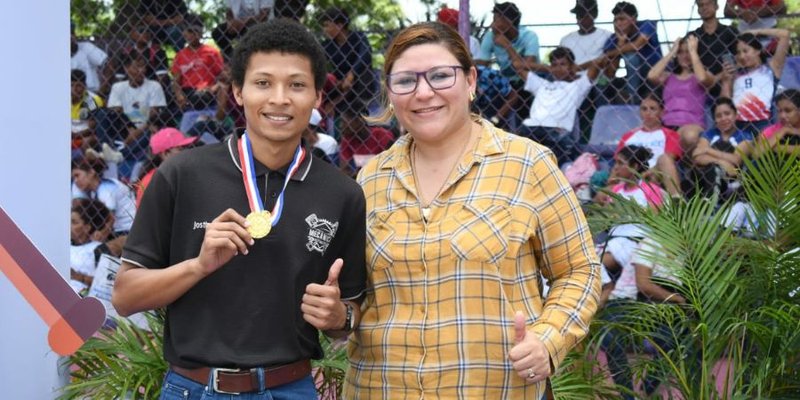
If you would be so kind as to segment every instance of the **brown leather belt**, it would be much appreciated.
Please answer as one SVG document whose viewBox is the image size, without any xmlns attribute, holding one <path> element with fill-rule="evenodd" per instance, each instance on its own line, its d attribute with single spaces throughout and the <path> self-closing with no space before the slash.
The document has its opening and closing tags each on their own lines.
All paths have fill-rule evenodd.
<svg viewBox="0 0 800 400">
<path fill-rule="evenodd" d="M 259 369 L 263 369 L 264 379 L 264 388 L 272 388 L 293 382 L 311 374 L 311 365 L 309 360 L 302 360 L 292 363 L 272 368 L 234 369 L 204 367 L 195 369 L 188 369 L 172 365 L 170 367 L 174 372 L 203 385 L 207 384 L 211 375 L 213 388 L 215 392 L 235 394 L 264 390 L 259 386 Z"/>
</svg>

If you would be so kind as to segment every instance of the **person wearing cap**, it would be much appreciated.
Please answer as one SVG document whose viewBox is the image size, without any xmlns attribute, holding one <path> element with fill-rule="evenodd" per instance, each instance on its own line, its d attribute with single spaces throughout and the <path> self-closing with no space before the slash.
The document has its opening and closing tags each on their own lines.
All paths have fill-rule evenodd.
<svg viewBox="0 0 800 400">
<path fill-rule="evenodd" d="M 358 114 L 366 114 L 369 102 L 375 97 L 376 77 L 372 69 L 372 50 L 365 34 L 361 32 L 350 30 L 350 18 L 346 11 L 337 7 L 332 7 L 325 10 L 318 18 L 327 39 L 323 41 L 322 45 L 328 60 L 329 70 L 337 80 L 335 90 L 329 94 L 334 104 L 334 110 L 338 117 L 346 111 Z"/>
<path fill-rule="evenodd" d="M 603 47 L 606 42 L 613 34 L 609 31 L 595 26 L 595 21 L 598 15 L 598 8 L 596 0 L 576 0 L 575 6 L 571 11 L 576 17 L 578 30 L 570 33 L 561 39 L 560 46 L 570 49 L 574 55 L 579 74 L 585 74 L 587 69 L 593 64 L 597 65 L 604 60 L 603 55 Z M 581 132 L 581 139 L 583 143 L 588 142 L 591 132 L 592 123 L 597 107 L 606 103 L 602 95 L 601 88 L 607 85 L 608 81 L 605 76 L 601 76 L 578 109 L 579 124 Z"/>
<path fill-rule="evenodd" d="M 587 69 L 592 62 L 603 55 L 603 47 L 607 40 L 612 36 L 612 32 L 595 26 L 595 20 L 598 15 L 598 9 L 596 0 L 576 0 L 576 4 L 574 8 L 570 10 L 576 17 L 579 30 L 570 33 L 562 38 L 559 45 L 570 49 L 574 55 L 578 70 L 583 71 Z"/>
<path fill-rule="evenodd" d="M 225 18 L 225 22 L 218 25 L 212 32 L 212 37 L 217 45 L 221 50 L 226 59 L 229 59 L 232 54 L 233 50 L 232 42 L 242 36 L 250 26 L 260 22 L 264 22 L 269 18 L 276 0 L 227 0 L 227 6 Z"/>
<path fill-rule="evenodd" d="M 159 165 L 169 158 L 177 154 L 186 148 L 194 144 L 200 138 L 196 137 L 187 137 L 177 129 L 171 127 L 167 127 L 160 130 L 151 137 L 150 141 L 151 157 L 149 165 L 142 169 L 141 177 L 136 186 L 136 206 L 139 207 L 141 199 L 155 172 Z"/>
<path fill-rule="evenodd" d="M 443 6 L 437 14 L 437 21 L 445 24 L 453 28 L 458 31 L 459 11 L 454 9 Z M 473 58 L 479 54 L 480 48 L 480 42 L 474 35 L 470 35 L 468 45 L 471 54 Z"/>
<path fill-rule="evenodd" d="M 161 112 L 166 106 L 166 100 L 163 89 L 159 83 L 145 77 L 146 61 L 137 51 L 122 55 L 121 62 L 125 69 L 128 79 L 114 84 L 111 89 L 108 101 L 108 112 L 97 116 L 98 124 L 97 135 L 99 140 L 113 146 L 119 146 L 117 142 L 121 142 L 123 155 L 125 159 L 119 166 L 120 178 L 126 180 L 137 175 L 135 170 L 146 157 L 149 136 L 152 131 L 149 125 L 150 119 Z M 124 131 L 119 129 L 122 124 L 128 125 Z"/>
<path fill-rule="evenodd" d="M 518 76 L 512 63 L 516 60 L 520 60 L 525 63 L 534 63 L 539 61 L 539 42 L 538 37 L 534 31 L 520 26 L 521 14 L 516 5 L 512 2 L 496 3 L 493 10 L 493 19 L 490 30 L 483 37 L 479 53 L 475 59 L 476 65 L 491 66 L 494 60 L 500 68 L 502 75 L 509 79 L 513 90 L 497 111 L 498 118 L 506 122 L 511 118 L 523 118 L 527 117 L 528 102 L 532 99 L 523 89 L 524 81 Z"/>
<path fill-rule="evenodd" d="M 655 22 L 650 20 L 637 21 L 638 13 L 636 6 L 628 2 L 623 1 L 617 3 L 613 8 L 615 35 L 608 38 L 604 46 L 604 56 L 613 68 L 606 69 L 606 73 L 609 78 L 613 77 L 620 60 L 624 60 L 626 71 L 626 79 L 627 102 L 631 104 L 638 104 L 647 91 L 646 77 L 651 67 L 661 59 L 662 55 Z"/>
<path fill-rule="evenodd" d="M 211 46 L 201 42 L 203 29 L 199 24 L 185 24 L 183 32 L 187 45 L 176 54 L 171 69 L 173 80 L 172 88 L 176 102 L 182 110 L 200 110 L 212 107 L 215 103 L 214 95 L 211 90 L 223 68 L 224 62 L 218 50 Z"/>
<path fill-rule="evenodd" d="M 332 338 L 346 337 L 360 322 L 360 306 L 366 287 L 366 202 L 360 185 L 331 165 L 309 155 L 301 142 L 313 109 L 319 106 L 326 72 L 324 50 L 304 25 L 288 19 L 276 19 L 252 26 L 238 42 L 231 60 L 231 79 L 235 100 L 244 107 L 246 130 L 217 143 L 182 151 L 159 166 L 145 192 L 123 251 L 111 301 L 120 315 L 166 307 L 163 354 L 169 365 L 161 393 L 163 399 L 318 399 L 310 361 L 324 356 L 319 337 L 321 332 Z"/>
</svg>

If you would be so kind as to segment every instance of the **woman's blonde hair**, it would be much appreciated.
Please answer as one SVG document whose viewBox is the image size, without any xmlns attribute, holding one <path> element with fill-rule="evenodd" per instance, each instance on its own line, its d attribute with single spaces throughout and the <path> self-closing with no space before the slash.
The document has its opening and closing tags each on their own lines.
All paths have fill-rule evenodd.
<svg viewBox="0 0 800 400">
<path fill-rule="evenodd" d="M 383 106 L 383 111 L 379 116 L 366 118 L 371 123 L 385 124 L 389 122 L 394 115 L 393 109 L 390 105 L 386 85 L 386 78 L 390 73 L 396 60 L 407 50 L 414 46 L 425 44 L 439 44 L 448 49 L 467 74 L 474 65 L 467 45 L 456 30 L 449 26 L 438 22 L 421 22 L 404 29 L 397 34 L 390 44 L 385 55 L 385 63 L 383 69 L 383 78 L 381 82 L 381 102 Z"/>
</svg>

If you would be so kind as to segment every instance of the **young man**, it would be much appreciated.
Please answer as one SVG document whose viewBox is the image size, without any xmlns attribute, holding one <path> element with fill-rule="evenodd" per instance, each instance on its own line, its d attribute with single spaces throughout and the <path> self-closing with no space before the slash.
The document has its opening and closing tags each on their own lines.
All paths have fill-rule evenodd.
<svg viewBox="0 0 800 400">
<path fill-rule="evenodd" d="M 349 112 L 359 114 L 367 114 L 370 101 L 375 97 L 374 89 L 376 85 L 375 78 L 372 68 L 372 51 L 366 36 L 363 32 L 350 30 L 350 21 L 348 13 L 344 10 L 336 7 L 331 7 L 323 12 L 318 19 L 327 38 L 322 44 L 333 75 L 337 78 L 335 89 L 330 95 L 335 104 L 334 108 L 338 118 L 342 113 Z"/>
<path fill-rule="evenodd" d="M 723 71 L 723 59 L 726 54 L 732 56 L 736 54 L 736 40 L 739 32 L 734 28 L 730 26 L 722 24 L 716 16 L 719 7 L 717 0 L 696 0 L 697 11 L 702 21 L 702 25 L 692 32 L 698 39 L 698 46 L 697 51 L 703 65 L 712 73 L 716 75 Z"/>
<path fill-rule="evenodd" d="M 239 393 L 248 398 L 317 398 L 309 360 L 323 357 L 318 338 L 318 329 L 333 337 L 345 336 L 360 320 L 359 303 L 365 287 L 365 199 L 359 186 L 332 166 L 308 155 L 300 142 L 313 108 L 319 106 L 325 74 L 324 52 L 304 26 L 290 20 L 276 20 L 250 28 L 233 53 L 231 71 L 235 99 L 245 110 L 247 132 L 220 143 L 185 151 L 161 164 L 145 193 L 122 257 L 123 263 L 117 276 L 112 302 L 121 316 L 165 306 L 167 310 L 163 356 L 170 364 L 162 398 L 215 398 L 221 393 Z"/>
<path fill-rule="evenodd" d="M 120 179 L 130 179 L 137 176 L 136 166 L 146 159 L 146 151 L 149 141 L 149 137 L 152 132 L 149 126 L 149 120 L 167 106 L 164 92 L 160 84 L 156 81 L 146 78 L 146 61 L 137 51 L 122 55 L 121 61 L 126 73 L 128 80 L 115 83 L 111 88 L 108 101 L 109 112 L 102 116 L 98 116 L 98 123 L 101 127 L 97 137 L 103 142 L 107 142 L 112 146 L 116 140 L 121 140 L 124 145 L 122 151 L 125 161 L 119 166 Z M 124 139 L 118 134 L 122 132 L 121 126 L 127 117 L 131 125 L 126 124 Z M 123 113 L 126 118 L 118 118 L 107 115 Z"/>
<path fill-rule="evenodd" d="M 212 88 L 223 69 L 224 63 L 219 51 L 215 48 L 201 42 L 203 30 L 202 26 L 189 24 L 184 27 L 183 35 L 188 45 L 176 54 L 171 70 L 174 78 L 173 83 L 173 90 L 176 101 L 180 109 L 201 110 L 214 106 L 215 97 Z"/>
<path fill-rule="evenodd" d="M 572 51 L 564 47 L 558 47 L 550 53 L 550 66 L 531 62 L 525 66 L 520 61 L 515 62 L 519 76 L 525 80 L 525 89 L 535 96 L 531 106 L 530 117 L 524 120 L 519 133 L 549 147 L 556 155 L 560 165 L 575 158 L 575 124 L 577 111 L 591 89 L 599 73 L 598 67 L 593 63 L 589 64 L 585 74 L 577 76 L 575 60 Z M 531 71 L 540 72 L 549 72 L 554 81 L 547 81 Z"/>
<path fill-rule="evenodd" d="M 512 111 L 516 112 L 518 118 L 525 118 L 527 114 L 527 107 L 531 98 L 523 91 L 524 80 L 518 78 L 512 62 L 516 59 L 521 58 L 527 63 L 539 62 L 539 42 L 537 34 L 531 30 L 520 26 L 521 20 L 521 13 L 513 2 L 496 3 L 493 10 L 493 19 L 490 30 L 485 34 L 482 40 L 479 53 L 475 58 L 475 63 L 482 66 L 491 67 L 494 59 L 499 66 L 502 75 L 510 80 L 512 90 L 509 95 L 500 101 L 499 107 L 495 110 L 482 110 L 491 115 L 495 114 L 507 124 Z M 490 106 L 499 105 L 494 102 Z"/>
<path fill-rule="evenodd" d="M 608 38 L 604 48 L 605 58 L 615 67 L 606 69 L 606 75 L 612 79 L 620 60 L 625 60 L 626 76 L 626 86 L 629 104 L 638 104 L 647 90 L 646 77 L 650 69 L 662 56 L 655 22 L 650 20 L 638 21 L 638 11 L 635 5 L 628 2 L 623 1 L 617 3 L 612 10 L 614 17 L 614 23 L 615 35 Z"/>
<path fill-rule="evenodd" d="M 570 11 L 575 14 L 577 23 L 579 29 L 570 33 L 561 39 L 560 46 L 568 48 L 573 52 L 577 66 L 579 71 L 583 71 L 589 68 L 593 61 L 603 55 L 603 47 L 612 33 L 604 29 L 596 27 L 595 20 L 598 16 L 598 8 L 596 0 L 576 0 L 576 6 Z"/>
</svg>

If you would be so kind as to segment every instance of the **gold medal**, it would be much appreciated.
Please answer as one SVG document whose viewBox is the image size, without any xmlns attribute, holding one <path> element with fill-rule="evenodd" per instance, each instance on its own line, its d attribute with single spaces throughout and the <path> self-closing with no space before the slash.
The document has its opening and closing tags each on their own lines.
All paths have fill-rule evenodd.
<svg viewBox="0 0 800 400">
<path fill-rule="evenodd" d="M 260 212 L 252 212 L 247 215 L 246 219 L 249 223 L 248 231 L 254 239 L 259 239 L 268 235 L 271 229 L 272 218 L 270 212 L 265 210 Z"/>
</svg>

